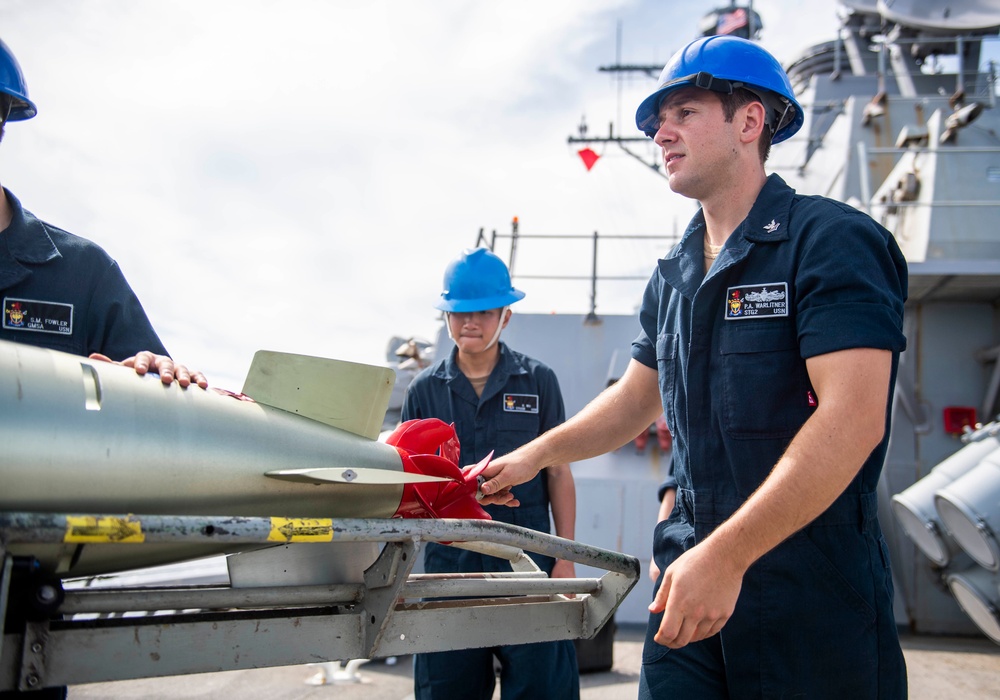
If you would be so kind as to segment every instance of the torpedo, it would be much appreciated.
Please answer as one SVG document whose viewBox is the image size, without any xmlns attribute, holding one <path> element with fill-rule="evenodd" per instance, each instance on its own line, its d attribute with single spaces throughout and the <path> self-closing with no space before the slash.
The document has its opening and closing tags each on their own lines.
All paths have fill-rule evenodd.
<svg viewBox="0 0 1000 700">
<path fill-rule="evenodd" d="M 0 440 L 4 446 L 0 466 L 0 511 L 63 514 L 195 515 L 308 518 L 490 518 L 477 502 L 477 476 L 489 460 L 464 471 L 459 466 L 460 448 L 453 427 L 438 420 L 410 421 L 399 426 L 384 443 L 377 440 L 395 377 L 390 368 L 263 350 L 256 354 L 241 392 L 183 389 L 176 383 L 164 386 L 155 376 L 138 376 L 130 369 L 56 351 L 0 341 Z M 172 562 L 228 551 L 223 545 L 166 545 L 134 546 L 102 543 L 99 548 L 68 538 L 64 544 L 30 548 L 42 568 L 63 577 L 89 575 Z"/>
</svg>

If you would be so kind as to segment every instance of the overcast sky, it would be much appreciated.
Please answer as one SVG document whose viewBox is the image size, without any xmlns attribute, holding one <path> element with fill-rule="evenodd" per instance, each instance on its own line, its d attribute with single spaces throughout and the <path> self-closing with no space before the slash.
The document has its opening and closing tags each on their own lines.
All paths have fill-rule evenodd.
<svg viewBox="0 0 1000 700">
<path fill-rule="evenodd" d="M 173 356 L 206 372 L 214 384 L 238 390 L 256 349 L 277 350 L 381 364 L 391 335 L 432 337 L 438 324 L 434 303 L 446 262 L 474 242 L 479 228 L 509 232 L 511 218 L 518 215 L 522 233 L 573 235 L 669 234 L 685 224 L 694 207 L 670 192 L 664 179 L 616 148 L 594 146 L 604 156 L 589 173 L 567 140 L 585 114 L 591 134 L 605 134 L 611 121 L 625 135 L 635 135 L 634 108 L 653 86 L 652 79 L 636 76 L 620 84 L 596 68 L 615 62 L 617 25 L 621 21 L 623 62 L 660 64 L 697 33 L 698 19 L 715 4 L 666 0 L 505 0 L 365 0 L 0 0 L 0 35 L 20 61 L 38 117 L 10 125 L 0 151 L 0 181 L 39 217 L 98 243 L 117 259 Z M 757 0 L 765 45 L 785 63 L 810 44 L 834 38 L 839 21 L 832 0 Z M 563 285 L 558 292 L 525 279 L 526 299 L 515 310 L 585 312 L 589 300 L 586 286 Z M 532 256 L 526 242 L 522 248 L 523 272 L 561 271 L 560 258 L 585 266 L 590 244 L 567 242 Z M 608 272 L 647 275 L 666 244 L 649 244 L 607 253 Z M 601 293 L 599 312 L 629 312 L 642 291 L 640 282 Z M 654 160 L 653 149 L 639 144 L 637 154 Z"/>
</svg>

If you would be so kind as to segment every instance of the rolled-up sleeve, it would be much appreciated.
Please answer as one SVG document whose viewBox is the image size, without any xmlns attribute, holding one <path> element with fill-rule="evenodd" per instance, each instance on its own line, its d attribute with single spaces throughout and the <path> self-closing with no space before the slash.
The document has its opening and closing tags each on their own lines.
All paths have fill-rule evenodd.
<svg viewBox="0 0 1000 700">
<path fill-rule="evenodd" d="M 899 352 L 905 349 L 906 341 L 902 329 L 903 307 L 907 291 L 906 263 L 891 235 L 868 218 L 845 212 L 824 222 L 805 243 L 796 277 L 797 317 L 800 354 L 804 358 L 852 348 L 876 348 Z"/>
</svg>

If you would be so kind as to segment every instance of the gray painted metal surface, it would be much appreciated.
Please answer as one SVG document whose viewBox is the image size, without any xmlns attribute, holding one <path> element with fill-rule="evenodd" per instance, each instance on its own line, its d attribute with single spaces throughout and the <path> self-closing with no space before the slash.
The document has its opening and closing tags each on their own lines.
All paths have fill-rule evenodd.
<svg viewBox="0 0 1000 700">
<path fill-rule="evenodd" d="M 791 149 L 776 148 L 772 157 L 774 169 L 800 191 L 829 195 L 869 212 L 893 232 L 909 263 L 910 285 L 905 324 L 908 346 L 901 358 L 889 450 L 882 479 L 880 518 L 890 545 L 895 580 L 897 621 L 915 631 L 934 633 L 974 633 L 982 629 L 964 613 L 947 586 L 948 576 L 972 564 L 943 527 L 939 529 L 948 549 L 936 560 L 916 548 L 888 508 L 891 495 L 906 491 L 966 444 L 960 431 L 947 432 L 945 418 L 949 407 L 973 407 L 981 422 L 989 422 L 997 410 L 996 393 L 988 391 L 997 360 L 982 353 L 1000 343 L 997 304 L 1000 299 L 1000 241 L 996 224 L 1000 211 L 1000 118 L 996 108 L 994 67 L 980 64 L 984 42 L 996 42 L 1000 11 L 993 3 L 954 2 L 950 18 L 921 10 L 921 22 L 914 21 L 916 9 L 928 3 L 878 3 L 876 8 L 858 7 L 846 16 L 839 42 L 816 47 L 791 70 L 807 113 L 803 139 Z M 941 70 L 935 56 L 959 53 L 952 70 Z M 927 528 L 939 521 L 929 512 Z"/>
<path fill-rule="evenodd" d="M 361 583 L 300 586 L 261 583 L 257 588 L 197 587 L 116 590 L 72 589 L 61 611 L 73 617 L 28 619 L 20 632 L 7 632 L 0 639 L 0 690 L 26 690 L 48 686 L 359 658 L 376 658 L 467 647 L 594 637 L 639 578 L 639 562 L 630 556 L 492 521 L 343 519 L 331 521 L 325 526 L 338 543 L 384 543 L 380 556 L 360 574 Z M 229 545 L 267 544 L 274 535 L 271 518 L 233 518 L 146 516 L 131 519 L 140 523 L 149 542 L 193 542 L 221 537 Z M 487 549 L 512 561 L 515 571 L 505 575 L 410 575 L 423 541 L 449 541 Z M 0 585 L 0 602 L 9 592 L 11 557 L 4 548 L 61 541 L 73 519 L 63 515 L 1 513 L 0 550 L 5 566 Z M 603 569 L 599 578 L 549 580 L 523 553 L 522 548 Z M 145 616 L 106 618 L 106 613 L 146 611 Z M 10 610 L 0 607 L 0 625 Z M 186 612 L 161 608 L 193 608 Z"/>
</svg>

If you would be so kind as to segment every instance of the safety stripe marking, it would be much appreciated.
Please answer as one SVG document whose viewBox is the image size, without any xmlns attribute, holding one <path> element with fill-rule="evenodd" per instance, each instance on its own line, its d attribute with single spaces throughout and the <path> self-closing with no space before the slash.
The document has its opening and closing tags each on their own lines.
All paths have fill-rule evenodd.
<svg viewBox="0 0 1000 700">
<path fill-rule="evenodd" d="M 271 529 L 268 537 L 268 541 L 287 542 L 331 542 L 333 538 L 333 519 L 296 519 L 271 517 Z"/>
<path fill-rule="evenodd" d="M 66 533 L 64 537 L 64 542 L 69 543 L 143 543 L 145 539 L 140 521 L 128 518 L 83 516 L 66 516 Z"/>
</svg>

